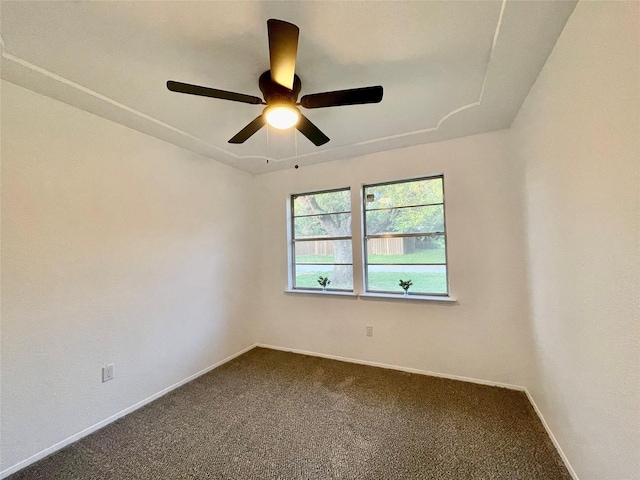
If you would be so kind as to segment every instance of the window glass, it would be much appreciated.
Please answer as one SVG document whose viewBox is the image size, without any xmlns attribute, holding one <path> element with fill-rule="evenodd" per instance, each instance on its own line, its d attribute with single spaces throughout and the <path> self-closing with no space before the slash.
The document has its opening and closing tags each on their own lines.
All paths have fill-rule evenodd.
<svg viewBox="0 0 640 480">
<path fill-rule="evenodd" d="M 310 215 L 329 213 L 351 212 L 351 200 L 349 190 L 322 192 L 303 195 L 296 195 L 293 200 L 294 208 L 294 216 L 298 217 Z"/>
<path fill-rule="evenodd" d="M 444 189 L 442 175 L 414 180 L 364 186 L 364 229 L 365 289 L 369 292 L 394 293 L 404 294 L 405 290 L 400 286 L 400 281 L 412 283 L 407 290 L 408 294 L 433 295 L 448 295 Z"/>
<path fill-rule="evenodd" d="M 440 294 L 447 294 L 447 278 L 446 265 L 424 266 L 426 265 L 405 265 L 401 266 L 383 265 L 373 265 L 369 264 L 367 268 L 368 290 L 371 291 L 397 293 L 405 293 L 399 284 L 399 280 L 411 280 L 412 284 L 409 288 L 408 293 L 437 295 Z"/>
<path fill-rule="evenodd" d="M 377 264 L 446 264 L 446 259 L 445 238 L 443 233 L 438 235 L 417 237 L 385 237 L 369 238 L 367 241 L 367 262 Z"/>
<path fill-rule="evenodd" d="M 366 233 L 369 235 L 392 233 L 435 233 L 444 231 L 444 209 L 443 205 L 435 205 L 433 206 L 409 207 L 396 208 L 381 210 L 367 211 L 366 214 L 367 221 L 366 226 Z"/>
<path fill-rule="evenodd" d="M 353 290 L 353 268 L 351 226 L 351 195 L 349 189 L 336 190 L 295 195 L 291 196 L 292 224 L 292 236 L 291 240 L 292 256 L 292 280 L 294 289 L 323 289 L 318 282 L 319 277 L 329 278 L 328 290 Z"/>
<path fill-rule="evenodd" d="M 296 239 L 327 237 L 335 237 L 351 235 L 351 213 L 334 213 L 336 214 L 318 215 L 299 217 L 294 217 L 294 234 Z"/>
<path fill-rule="evenodd" d="M 367 210 L 395 207 L 422 205 L 427 205 L 443 203 L 443 189 L 441 176 L 419 180 L 373 185 L 366 187 L 367 201 L 365 204 Z"/>
<path fill-rule="evenodd" d="M 352 245 L 351 240 L 312 240 L 310 241 L 299 241 L 295 243 L 295 262 L 299 264 L 305 263 L 312 264 L 332 264 L 336 263 L 336 251 L 348 252 L 347 257 L 352 259 Z"/>
</svg>

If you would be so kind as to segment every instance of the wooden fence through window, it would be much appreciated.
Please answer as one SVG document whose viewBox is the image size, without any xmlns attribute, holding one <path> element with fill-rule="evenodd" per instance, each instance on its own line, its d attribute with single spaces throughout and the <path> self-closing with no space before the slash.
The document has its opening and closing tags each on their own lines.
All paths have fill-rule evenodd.
<svg viewBox="0 0 640 480">
<path fill-rule="evenodd" d="M 372 255 L 401 255 L 405 253 L 403 238 L 373 238 L 368 241 L 368 253 Z M 320 241 L 296 242 L 296 255 L 333 255 L 334 252 L 333 241 Z"/>
</svg>

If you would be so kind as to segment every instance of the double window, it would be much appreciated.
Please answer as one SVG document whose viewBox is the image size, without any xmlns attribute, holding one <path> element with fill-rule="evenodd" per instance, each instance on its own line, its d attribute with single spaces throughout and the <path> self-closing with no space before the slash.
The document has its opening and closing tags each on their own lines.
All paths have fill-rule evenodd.
<svg viewBox="0 0 640 480">
<path fill-rule="evenodd" d="M 447 258 L 443 177 L 441 175 L 409 180 L 366 185 L 362 189 L 362 221 L 363 283 L 365 292 L 387 294 L 404 294 L 403 281 L 409 295 L 448 296 Z M 328 289 L 353 291 L 353 266 L 351 226 L 351 196 L 349 188 L 296 195 L 291 196 L 291 222 L 292 282 L 295 289 L 321 289 L 320 278 L 329 278 Z"/>
</svg>

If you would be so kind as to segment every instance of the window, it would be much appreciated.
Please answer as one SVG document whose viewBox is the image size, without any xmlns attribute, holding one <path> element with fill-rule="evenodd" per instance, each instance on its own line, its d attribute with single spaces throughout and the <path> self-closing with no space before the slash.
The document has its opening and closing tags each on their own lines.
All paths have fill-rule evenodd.
<svg viewBox="0 0 640 480">
<path fill-rule="evenodd" d="M 364 254 L 365 288 L 366 292 L 394 293 L 403 294 L 404 291 L 399 284 L 399 280 L 412 281 L 408 294 L 448 296 L 448 286 L 443 181 L 443 176 L 430 177 L 405 181 L 364 186 Z"/>
<path fill-rule="evenodd" d="M 320 276 L 329 278 L 328 290 L 353 290 L 353 269 L 351 223 L 351 198 L 350 189 L 343 189 L 295 195 L 291 196 L 291 215 L 292 283 L 294 289 L 321 289 L 318 280 Z"/>
</svg>

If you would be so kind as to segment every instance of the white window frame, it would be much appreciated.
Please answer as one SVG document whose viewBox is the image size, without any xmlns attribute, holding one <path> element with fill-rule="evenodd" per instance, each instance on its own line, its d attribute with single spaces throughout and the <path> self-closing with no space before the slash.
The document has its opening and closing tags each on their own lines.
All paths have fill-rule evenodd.
<svg viewBox="0 0 640 480">
<path fill-rule="evenodd" d="M 327 293 L 354 292 L 353 282 L 355 284 L 353 258 L 353 203 L 351 197 L 351 186 L 337 188 L 301 193 L 291 194 L 289 197 L 289 215 L 290 219 L 289 228 L 289 261 L 290 265 L 289 274 L 290 275 L 289 286 L 289 291 L 310 292 L 322 291 L 320 285 L 312 287 L 300 287 L 296 285 L 296 252 L 296 243 L 316 241 L 330 241 L 337 240 L 350 241 L 352 248 L 352 256 L 351 263 L 327 263 L 326 265 L 347 265 L 351 267 L 353 280 L 351 289 L 327 288 Z M 347 213 L 351 216 L 350 236 L 322 237 L 309 237 L 302 239 L 295 239 L 295 218 L 302 217 L 325 215 L 338 215 Z M 350 200 L 349 202 L 350 210 L 342 212 L 332 212 L 323 214 L 301 215 L 295 216 L 295 200 L 297 197 L 323 194 L 348 191 Z"/>
<path fill-rule="evenodd" d="M 449 270 L 448 252 L 449 248 L 447 237 L 446 216 L 445 183 L 443 174 L 437 174 L 406 179 L 364 184 L 362 186 L 362 202 L 361 206 L 362 230 L 361 234 L 362 242 L 362 273 L 364 296 L 375 296 L 404 297 L 403 293 L 399 293 L 395 291 L 372 290 L 369 288 L 368 267 L 369 266 L 367 249 L 368 240 L 374 238 L 403 238 L 410 237 L 443 236 L 445 244 L 445 263 L 437 265 L 444 265 L 446 274 L 446 292 L 441 292 L 433 293 L 425 292 L 409 293 L 416 298 L 435 298 L 450 299 Z M 442 202 L 422 205 L 410 205 L 394 208 L 406 208 L 435 205 L 442 205 L 443 213 L 443 232 L 418 233 L 380 234 L 368 235 L 366 221 L 367 204 L 366 189 L 372 187 L 437 179 L 439 178 L 442 183 Z M 421 264 L 413 263 L 412 265 L 434 265 L 436 264 Z"/>
</svg>

